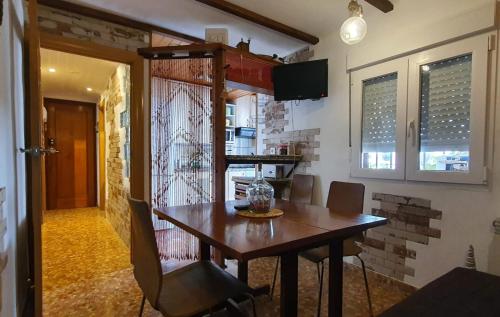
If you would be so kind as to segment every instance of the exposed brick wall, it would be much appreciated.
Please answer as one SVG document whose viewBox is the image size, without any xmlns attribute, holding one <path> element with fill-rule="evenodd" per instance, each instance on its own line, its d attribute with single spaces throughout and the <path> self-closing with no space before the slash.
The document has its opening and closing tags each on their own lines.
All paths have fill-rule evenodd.
<svg viewBox="0 0 500 317">
<path fill-rule="evenodd" d="M 150 36 L 148 32 L 127 27 L 92 18 L 75 13 L 52 8 L 41 5 L 39 6 L 38 15 L 39 25 L 42 31 L 61 36 L 88 41 L 107 46 L 124 49 L 136 52 L 137 48 L 149 46 Z"/>
<path fill-rule="evenodd" d="M 304 62 L 310 60 L 314 55 L 314 50 L 310 49 L 312 48 L 308 46 L 304 48 L 285 57 L 285 62 L 288 63 L 293 63 Z"/>
<path fill-rule="evenodd" d="M 431 201 L 426 199 L 378 193 L 372 193 L 372 199 L 380 202 L 380 208 L 373 208 L 371 214 L 388 218 L 388 224 L 382 227 L 371 229 L 367 232 L 367 237 L 362 246 L 363 250 L 361 256 L 365 261 L 367 266 L 375 271 L 399 280 L 404 280 L 404 275 L 415 276 L 415 269 L 409 266 L 406 262 L 406 258 L 416 259 L 417 255 L 416 251 L 407 247 L 407 241 L 428 245 L 431 238 L 441 238 L 441 230 L 431 227 L 431 219 L 440 220 L 442 216 L 442 211 L 431 209 Z"/>
<path fill-rule="evenodd" d="M 129 66 L 124 65 L 120 65 L 109 81 L 107 90 L 101 95 L 101 101 L 105 106 L 106 156 L 106 217 L 118 234 L 127 245 L 130 245 L 130 215 L 127 197 L 130 192 L 130 187 L 127 167 L 129 163 L 128 146 L 129 142 L 128 123 L 130 104 L 128 85 L 129 77 Z"/>
<path fill-rule="evenodd" d="M 302 156 L 302 160 L 296 170 L 299 172 L 306 172 L 307 167 L 310 167 L 312 161 L 319 161 L 320 157 L 317 152 L 320 146 L 319 136 L 321 132 L 319 128 L 315 129 L 294 130 L 290 123 L 292 120 L 290 111 L 291 103 L 279 102 L 274 101 L 271 96 L 262 95 L 258 95 L 258 110 L 260 113 L 259 132 L 263 141 L 264 150 L 264 154 L 270 154 L 271 149 L 276 147 L 280 144 L 289 144 L 291 141 L 295 146 L 295 153 Z"/>
</svg>

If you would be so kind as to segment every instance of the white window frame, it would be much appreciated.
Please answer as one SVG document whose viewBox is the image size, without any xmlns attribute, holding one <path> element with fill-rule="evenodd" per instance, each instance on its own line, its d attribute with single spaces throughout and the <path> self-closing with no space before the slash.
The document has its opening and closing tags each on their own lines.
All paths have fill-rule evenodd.
<svg viewBox="0 0 500 317">
<path fill-rule="evenodd" d="M 351 169 L 351 176 L 358 177 L 392 179 L 404 179 L 405 175 L 406 114 L 407 98 L 407 82 L 408 62 L 408 58 L 402 58 L 356 71 L 351 73 L 351 116 L 352 146 Z M 397 95 L 396 118 L 396 165 L 395 169 L 374 169 L 362 168 L 362 132 L 363 100 L 363 82 L 367 80 L 391 74 L 397 73 Z"/>
<path fill-rule="evenodd" d="M 488 97 L 488 88 L 490 87 L 489 74 L 497 70 L 489 70 L 489 38 L 492 33 L 486 33 L 451 43 L 408 56 L 351 72 L 351 168 L 350 175 L 354 177 L 450 183 L 475 184 L 486 184 L 486 137 Z M 468 54 L 472 54 L 472 82 L 471 93 L 470 124 L 469 172 L 425 171 L 419 169 L 419 153 L 420 147 L 419 128 L 420 120 L 419 114 L 420 106 L 420 66 L 431 63 L 449 59 Z M 390 74 L 398 72 L 397 93 L 396 146 L 396 170 L 362 168 L 362 111 L 363 81 Z"/>
<path fill-rule="evenodd" d="M 406 179 L 410 180 L 455 183 L 481 184 L 485 183 L 484 169 L 485 161 L 485 149 L 488 73 L 488 35 L 482 35 L 466 39 L 429 50 L 410 56 L 409 63 L 408 92 L 408 132 L 406 158 Z M 420 66 L 426 64 L 440 61 L 472 53 L 472 78 L 470 116 L 470 148 L 469 155 L 470 163 L 468 172 L 425 171 L 419 169 L 420 132 L 420 111 Z"/>
</svg>

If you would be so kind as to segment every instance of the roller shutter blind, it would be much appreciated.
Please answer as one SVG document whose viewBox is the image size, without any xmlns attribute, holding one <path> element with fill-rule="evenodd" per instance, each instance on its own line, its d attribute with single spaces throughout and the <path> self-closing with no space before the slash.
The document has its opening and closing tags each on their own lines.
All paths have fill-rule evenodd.
<svg viewBox="0 0 500 317">
<path fill-rule="evenodd" d="M 362 153 L 377 152 L 395 152 L 396 144 L 396 121 L 397 99 L 397 72 L 363 81 L 362 112 Z"/>
<path fill-rule="evenodd" d="M 420 66 L 421 81 L 420 112 L 420 152 L 444 151 L 469 151 L 470 139 L 470 120 L 472 72 L 472 55 L 470 54 Z"/>
</svg>

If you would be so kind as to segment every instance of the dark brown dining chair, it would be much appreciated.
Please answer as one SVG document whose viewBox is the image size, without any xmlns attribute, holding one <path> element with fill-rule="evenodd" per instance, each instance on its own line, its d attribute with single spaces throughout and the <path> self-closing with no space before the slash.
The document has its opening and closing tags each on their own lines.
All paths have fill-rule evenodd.
<svg viewBox="0 0 500 317">
<path fill-rule="evenodd" d="M 129 198 L 129 203 L 131 208 L 132 230 L 132 245 L 133 249 L 132 258 L 134 276 L 143 293 L 139 316 L 142 316 L 146 298 L 154 309 L 159 311 L 165 316 L 177 317 L 200 316 L 212 312 L 212 309 L 221 309 L 225 307 L 233 308 L 235 299 L 248 297 L 252 301 L 254 317 L 255 315 L 255 304 L 249 287 L 210 261 L 199 261 L 168 273 L 163 273 L 150 211 L 146 202 Z"/>
<path fill-rule="evenodd" d="M 312 204 L 312 200 L 314 181 L 314 176 L 312 175 L 294 174 L 292 182 L 290 192 L 290 196 L 289 200 L 292 202 L 308 204 Z"/>
<path fill-rule="evenodd" d="M 292 181 L 290 192 L 289 201 L 295 203 L 312 204 L 314 181 L 314 175 L 294 174 Z M 271 289 L 271 297 L 273 297 L 274 293 L 279 264 L 280 258 L 278 255 L 276 262 L 275 267 Z"/>
<path fill-rule="evenodd" d="M 327 201 L 327 207 L 332 213 L 339 212 L 347 213 L 351 212 L 356 214 L 363 213 L 365 185 L 358 183 L 339 182 L 335 181 L 330 184 L 329 194 Z M 319 283 L 319 289 L 317 315 L 319 317 L 321 310 L 321 301 L 323 285 L 324 262 L 329 256 L 329 246 L 323 246 L 299 253 L 300 256 L 316 264 L 317 268 Z M 365 263 L 359 255 L 362 251 L 361 247 L 356 242 L 364 241 L 364 235 L 360 235 L 344 240 L 343 247 L 343 256 L 355 256 L 360 260 L 362 267 L 366 292 L 370 315 L 373 316 L 372 306 L 367 277 L 366 272 Z"/>
</svg>

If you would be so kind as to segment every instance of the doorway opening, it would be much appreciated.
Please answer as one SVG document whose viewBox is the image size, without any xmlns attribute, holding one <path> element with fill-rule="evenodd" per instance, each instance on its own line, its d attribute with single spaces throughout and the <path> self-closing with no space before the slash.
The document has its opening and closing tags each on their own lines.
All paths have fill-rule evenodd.
<svg viewBox="0 0 500 317">
<path fill-rule="evenodd" d="M 130 269 L 130 233 L 127 198 L 130 193 L 130 110 L 131 100 L 130 65 L 43 48 L 40 50 L 41 64 L 41 92 L 43 99 L 43 146 L 48 152 L 42 164 L 43 194 L 42 256 L 43 288 L 43 315 L 65 315 L 64 307 L 73 307 L 74 303 L 64 303 L 60 294 L 72 301 L 67 295 L 78 292 L 115 274 Z"/>
</svg>

